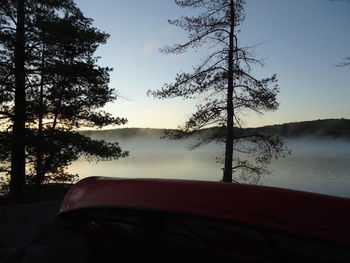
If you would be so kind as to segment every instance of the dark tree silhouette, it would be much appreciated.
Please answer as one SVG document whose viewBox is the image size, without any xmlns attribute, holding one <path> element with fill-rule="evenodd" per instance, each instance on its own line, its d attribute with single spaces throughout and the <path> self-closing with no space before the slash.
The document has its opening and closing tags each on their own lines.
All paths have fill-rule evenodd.
<svg viewBox="0 0 350 263">
<path fill-rule="evenodd" d="M 240 175 L 246 175 L 246 172 L 252 172 L 260 176 L 263 172 L 267 172 L 266 165 L 272 158 L 284 150 L 284 145 L 281 139 L 275 136 L 251 133 L 252 134 L 242 133 L 241 124 L 241 113 L 249 110 L 260 114 L 267 110 L 275 110 L 279 107 L 276 98 L 278 91 L 276 75 L 261 80 L 256 78 L 251 74 L 251 66 L 255 64 L 262 65 L 261 61 L 249 55 L 248 49 L 240 47 L 238 39 L 238 28 L 244 19 L 244 0 L 174 0 L 177 5 L 184 8 L 198 8 L 202 13 L 195 17 L 185 17 L 175 20 L 169 20 L 169 23 L 180 27 L 188 32 L 188 42 L 164 48 L 162 52 L 167 53 L 181 54 L 191 48 L 197 49 L 205 46 L 209 54 L 200 65 L 196 66 L 192 73 L 181 73 L 177 75 L 174 83 L 164 85 L 162 89 L 154 91 L 148 91 L 148 94 L 160 99 L 178 97 L 186 99 L 200 97 L 202 101 L 197 107 L 197 111 L 191 116 L 184 126 L 180 128 L 180 132 L 168 134 L 168 136 L 176 139 L 193 133 L 201 129 L 212 126 L 220 126 L 225 128 L 224 135 L 219 129 L 214 133 L 203 138 L 196 146 L 215 140 L 225 141 L 225 152 L 223 182 L 233 182 L 232 170 L 240 171 Z M 250 158 L 241 159 L 243 153 L 248 154 Z"/>
<path fill-rule="evenodd" d="M 12 196 L 17 196 L 21 194 L 25 185 L 25 119 L 26 115 L 25 74 L 24 66 L 25 62 L 25 0 L 10 1 L 1 1 L 0 10 L 0 37 L 1 41 L 0 45 L 0 69 L 1 73 L 0 84 L 0 112 L 2 122 L 12 121 L 11 127 L 8 127 L 8 134 L 2 133 L 1 140 L 2 144 L 1 149 L 3 158 L 7 160 L 11 165 L 10 175 L 11 174 L 10 192 Z M 10 12 L 8 8 L 11 4 L 13 7 Z M 8 108 L 11 103 L 11 109 Z M 3 143 L 6 138 L 6 144 Z"/>
<path fill-rule="evenodd" d="M 24 139 L 25 131 L 26 106 L 25 91 L 25 73 L 24 69 L 25 59 L 25 30 L 24 25 L 25 15 L 24 0 L 16 0 L 17 9 L 16 31 L 15 51 L 14 53 L 15 67 L 14 71 L 15 75 L 15 85 L 13 126 L 12 135 L 11 164 L 11 176 L 10 193 L 15 196 L 19 195 L 23 191 L 25 184 L 25 143 Z"/>
<path fill-rule="evenodd" d="M 350 57 L 346 57 L 343 62 L 338 63 L 336 66 L 339 67 L 343 67 L 350 66 Z"/>
<path fill-rule="evenodd" d="M 345 67 L 350 66 L 350 57 L 346 57 L 343 61 L 335 65 L 338 67 Z M 338 1 L 346 2 L 350 3 L 350 0 L 329 0 L 335 2 L 335 1 L 340 2 Z"/>
<path fill-rule="evenodd" d="M 93 27 L 91 19 L 85 17 L 72 0 L 51 0 L 47 1 L 35 0 L 27 0 L 25 23 L 26 54 L 25 77 L 25 88 L 27 104 L 26 119 L 26 161 L 27 182 L 39 185 L 44 182 L 73 180 L 75 176 L 67 173 L 65 169 L 70 163 L 82 155 L 97 160 L 117 159 L 129 154 L 121 150 L 117 143 L 110 143 L 92 140 L 78 133 L 77 129 L 81 127 L 102 127 L 108 125 L 118 125 L 126 123 L 126 119 L 114 117 L 110 114 L 100 109 L 107 103 L 113 101 L 118 97 L 115 90 L 109 87 L 109 74 L 112 69 L 96 65 L 98 59 L 93 55 L 98 46 L 105 43 L 109 35 Z M 10 21 L 16 8 L 13 1 L 6 0 L 1 7 L 2 16 L 0 33 L 3 40 L 1 44 L 0 85 L 2 90 L 0 100 L 0 112 L 2 120 L 3 137 L 5 141 L 7 127 L 13 123 L 13 76 L 11 69 L 13 64 L 12 47 L 15 23 Z"/>
</svg>

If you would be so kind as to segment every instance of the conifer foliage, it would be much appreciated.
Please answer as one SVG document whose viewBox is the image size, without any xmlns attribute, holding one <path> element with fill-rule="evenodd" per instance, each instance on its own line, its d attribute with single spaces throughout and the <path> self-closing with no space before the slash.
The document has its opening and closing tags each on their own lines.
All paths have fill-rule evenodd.
<svg viewBox="0 0 350 263">
<path fill-rule="evenodd" d="M 181 132 L 167 134 L 172 138 L 180 138 L 207 127 L 214 126 L 224 127 L 225 132 L 221 133 L 222 129 L 217 129 L 218 132 L 204 137 L 196 146 L 215 140 L 225 142 L 225 148 L 223 182 L 231 182 L 243 178 L 250 174 L 256 174 L 258 179 L 262 173 L 269 171 L 265 168 L 272 158 L 277 156 L 286 149 L 280 137 L 264 134 L 250 133 L 242 133 L 243 118 L 246 113 L 250 111 L 261 114 L 265 111 L 272 111 L 277 109 L 279 104 L 275 98 L 279 92 L 276 75 L 261 79 L 256 78 L 252 73 L 252 66 L 257 65 L 263 66 L 262 61 L 250 55 L 249 49 L 240 46 L 239 35 L 239 27 L 245 18 L 244 11 L 245 0 L 175 0 L 176 4 L 183 8 L 190 8 L 198 10 L 199 14 L 193 17 L 185 16 L 175 20 L 169 20 L 170 24 L 180 27 L 188 33 L 188 38 L 186 42 L 165 47 L 161 51 L 165 53 L 180 54 L 192 49 L 199 49 L 206 50 L 208 55 L 202 59 L 202 63 L 194 67 L 193 72 L 183 72 L 177 75 L 174 82 L 163 86 L 160 90 L 148 91 L 148 94 L 160 99 L 179 97 L 186 99 L 198 98 L 202 102 L 197 105 L 197 111 L 193 113 L 181 128 Z M 233 171 L 237 171 L 236 176 L 232 176 Z"/>
<path fill-rule="evenodd" d="M 92 19 L 86 18 L 72 0 L 24 0 L 25 18 L 24 22 L 25 84 L 25 104 L 26 108 L 25 123 L 26 182 L 39 185 L 48 181 L 70 181 L 76 177 L 66 172 L 66 167 L 80 156 L 84 155 L 96 160 L 116 159 L 127 156 L 127 152 L 123 151 L 118 144 L 92 140 L 78 133 L 77 129 L 83 127 L 103 127 L 107 125 L 118 125 L 125 124 L 127 119 L 115 117 L 101 109 L 106 103 L 114 101 L 117 97 L 116 91 L 109 86 L 109 74 L 113 69 L 97 65 L 98 58 L 94 54 L 99 45 L 106 43 L 109 35 L 99 30 L 92 25 Z M 18 105 L 14 104 L 16 87 L 15 75 L 15 54 L 16 32 L 18 32 L 17 13 L 17 5 L 15 0 L 2 0 L 0 7 L 0 102 L 1 140 L 7 142 L 12 129 L 15 125 L 15 112 Z M 5 142 L 2 151 L 3 164 L 1 168 L 3 172 L 10 171 L 6 165 L 9 161 L 7 153 L 9 149 Z"/>
</svg>

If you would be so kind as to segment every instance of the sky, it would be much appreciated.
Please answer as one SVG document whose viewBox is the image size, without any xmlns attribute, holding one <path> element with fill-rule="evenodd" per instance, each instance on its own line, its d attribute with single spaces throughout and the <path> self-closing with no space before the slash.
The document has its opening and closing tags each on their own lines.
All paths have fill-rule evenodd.
<svg viewBox="0 0 350 263">
<path fill-rule="evenodd" d="M 256 77 L 266 77 L 277 74 L 280 91 L 277 99 L 281 107 L 276 111 L 263 114 L 265 115 L 247 114 L 244 119 L 245 126 L 252 127 L 290 122 L 334 118 L 350 118 L 350 67 L 336 67 L 345 57 L 350 56 L 350 1 L 312 0 L 247 0 L 245 11 L 246 17 L 240 28 L 239 38 L 242 46 L 254 46 L 254 54 L 265 61 L 264 67 L 253 68 Z M 117 90 L 120 96 L 117 101 L 107 104 L 104 109 L 116 116 L 128 118 L 128 124 L 121 127 L 165 128 L 175 128 L 184 123 L 195 109 L 196 100 L 184 100 L 180 98 L 161 100 L 146 96 L 147 90 L 158 90 L 166 83 L 171 83 L 180 71 L 191 71 L 192 67 L 197 65 L 209 50 L 192 51 L 179 55 L 167 55 L 158 51 L 161 47 L 186 41 L 186 33 L 179 28 L 168 24 L 167 20 L 177 18 L 181 16 L 194 14 L 194 10 L 181 9 L 171 0 L 75 0 L 77 6 L 83 11 L 84 15 L 93 19 L 95 27 L 110 34 L 110 37 L 106 44 L 98 48 L 96 55 L 101 57 L 98 64 L 113 68 L 110 85 Z"/>
</svg>

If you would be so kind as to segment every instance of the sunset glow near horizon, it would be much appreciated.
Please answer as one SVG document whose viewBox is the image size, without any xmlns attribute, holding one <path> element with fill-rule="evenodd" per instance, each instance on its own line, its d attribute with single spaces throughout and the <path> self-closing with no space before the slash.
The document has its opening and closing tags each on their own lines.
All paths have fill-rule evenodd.
<svg viewBox="0 0 350 263">
<path fill-rule="evenodd" d="M 333 118 L 350 118 L 350 67 L 335 67 L 346 57 L 350 57 L 350 1 L 312 0 L 283 1 L 279 0 L 248 0 L 245 10 L 246 18 L 240 28 L 241 32 L 239 35 L 241 44 L 248 46 L 255 45 L 254 54 L 266 62 L 263 68 L 255 67 L 254 74 L 258 77 L 267 77 L 277 73 L 280 90 L 278 97 L 281 107 L 275 112 L 269 112 L 262 116 L 247 114 L 244 125 L 251 127 L 289 122 Z M 146 95 L 147 90 L 159 89 L 166 83 L 173 82 L 175 77 L 181 70 L 187 72 L 200 62 L 204 55 L 211 52 L 203 49 L 196 52 L 192 51 L 179 55 L 166 55 L 159 52 L 160 47 L 186 41 L 186 33 L 178 28 L 167 23 L 167 19 L 174 19 L 184 15 L 192 15 L 195 10 L 178 8 L 173 0 L 136 0 L 132 1 L 122 0 L 75 0 L 76 4 L 86 16 L 94 20 L 93 26 L 112 35 L 107 43 L 99 48 L 96 55 L 101 57 L 98 64 L 114 68 L 110 85 L 118 91 L 120 98 L 116 102 L 106 105 L 104 109 L 116 116 L 128 118 L 128 124 L 116 128 L 134 127 L 153 128 L 175 128 L 184 123 L 195 109 L 196 100 L 191 101 L 179 99 L 158 100 Z"/>
</svg>

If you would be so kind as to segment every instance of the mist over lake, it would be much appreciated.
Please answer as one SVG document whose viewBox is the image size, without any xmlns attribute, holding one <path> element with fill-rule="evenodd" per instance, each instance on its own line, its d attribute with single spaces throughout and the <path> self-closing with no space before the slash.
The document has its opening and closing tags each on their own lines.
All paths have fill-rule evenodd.
<svg viewBox="0 0 350 263">
<path fill-rule="evenodd" d="M 309 139 L 301 139 L 287 140 L 287 144 L 292 151 L 292 154 L 283 159 L 276 160 L 271 164 L 274 171 L 271 175 L 263 177 L 262 184 L 308 191 L 348 197 L 350 197 L 350 141 L 342 140 L 326 140 L 307 138 Z"/>
<path fill-rule="evenodd" d="M 224 151 L 222 146 L 214 143 L 192 150 L 188 149 L 197 140 L 191 139 L 176 141 L 161 139 L 161 132 L 145 131 L 141 134 L 136 134 L 129 136 L 116 136 L 107 132 L 93 133 L 88 135 L 94 139 L 103 139 L 111 142 L 118 141 L 123 149 L 130 151 L 130 156 L 119 160 L 113 161 L 89 162 L 83 158 L 73 163 L 69 168 L 70 172 L 79 174 L 81 178 L 92 176 L 99 176 L 133 178 L 168 178 L 201 180 L 220 181 L 222 177 L 222 164 L 217 161 L 217 157 L 221 157 Z M 286 139 L 287 146 L 292 150 L 292 154 L 271 162 L 272 173 L 261 178 L 258 184 L 315 192 L 347 197 L 350 197 L 350 141 L 341 139 L 319 139 L 311 137 L 306 137 L 295 139 Z"/>
</svg>

